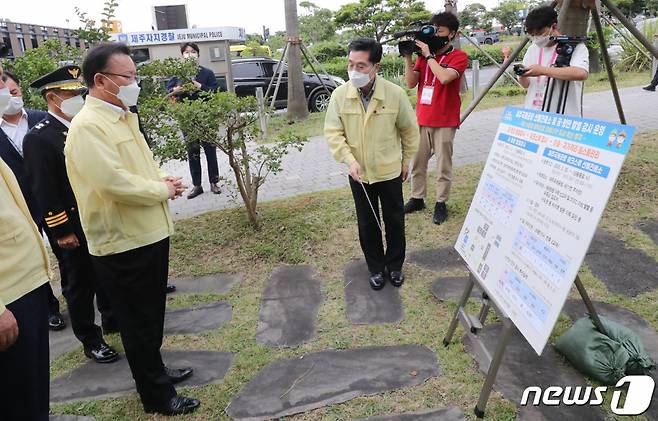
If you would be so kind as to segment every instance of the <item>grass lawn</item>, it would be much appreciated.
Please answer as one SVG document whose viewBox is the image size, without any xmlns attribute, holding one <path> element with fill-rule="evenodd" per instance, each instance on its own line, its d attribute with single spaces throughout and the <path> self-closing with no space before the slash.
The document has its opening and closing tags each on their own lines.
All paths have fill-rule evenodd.
<svg viewBox="0 0 658 421">
<path fill-rule="evenodd" d="M 346 320 L 343 290 L 343 268 L 348 261 L 363 257 L 358 242 L 352 198 L 347 188 L 261 204 L 260 209 L 262 229 L 255 233 L 247 224 L 245 215 L 240 209 L 224 210 L 177 222 L 171 249 L 171 276 L 220 272 L 243 272 L 247 276 L 226 295 L 206 295 L 170 298 L 167 304 L 170 308 L 217 300 L 227 300 L 233 307 L 233 319 L 221 329 L 197 336 L 171 336 L 165 338 L 164 349 L 175 349 L 229 351 L 236 354 L 233 365 L 222 383 L 180 392 L 202 399 L 202 406 L 196 414 L 177 419 L 195 420 L 228 419 L 224 411 L 232 397 L 265 365 L 279 359 L 298 356 L 330 348 L 342 349 L 376 345 L 423 344 L 435 351 L 444 374 L 419 386 L 376 396 L 359 398 L 292 417 L 296 421 L 343 420 L 393 412 L 413 411 L 446 406 L 458 406 L 473 420 L 472 411 L 484 379 L 459 340 L 462 331 L 460 327 L 452 345 L 445 349 L 442 341 L 456 302 L 440 303 L 430 294 L 430 286 L 437 274 L 410 264 L 406 265 L 407 282 L 401 291 L 406 318 L 398 324 L 371 326 L 353 326 Z M 255 339 L 260 297 L 269 274 L 280 264 L 308 264 L 313 266 L 323 284 L 325 299 L 318 316 L 317 338 L 305 345 L 292 349 L 271 349 L 257 344 Z M 641 218 L 658 216 L 658 133 L 637 137 L 601 224 L 631 246 L 641 248 L 658 260 L 658 247 L 633 225 Z M 408 250 L 452 246 L 466 214 L 482 169 L 480 164 L 456 168 L 452 197 L 449 202 L 450 219 L 442 227 L 431 224 L 431 210 L 407 218 Z M 51 412 L 94 416 L 99 420 L 135 420 L 158 419 L 144 414 L 136 396 L 52 406 Z M 632 298 L 610 294 L 586 267 L 580 274 L 593 299 L 621 305 L 636 311 L 658 330 L 658 290 Z M 487 408 L 488 420 L 512 420 L 515 416 L 515 406 L 494 392 Z M 63 355 L 51 365 L 51 377 L 59 375 L 87 361 L 80 351 Z M 553 338 L 569 326 L 563 317 L 559 322 Z M 110 335 L 109 342 L 121 350 L 120 341 L 117 335 Z M 458 275 L 464 270 L 441 273 Z"/>
<path fill-rule="evenodd" d="M 271 119 L 268 141 L 275 139 L 280 134 L 289 129 L 294 129 L 307 136 L 319 136 L 323 134 L 324 117 L 326 113 L 311 113 L 307 119 L 297 123 L 289 124 L 285 114 L 278 114 Z M 515 85 L 510 87 L 495 88 L 483 99 L 474 112 L 509 105 L 522 105 L 526 94 Z M 619 88 L 639 86 L 648 82 L 648 72 L 624 72 L 615 76 Z M 603 91 L 611 89 L 606 72 L 591 74 L 585 86 L 585 93 Z M 468 107 L 473 98 L 471 90 L 462 95 L 462 112 Z M 415 104 L 415 90 L 410 90 L 410 100 Z"/>
</svg>

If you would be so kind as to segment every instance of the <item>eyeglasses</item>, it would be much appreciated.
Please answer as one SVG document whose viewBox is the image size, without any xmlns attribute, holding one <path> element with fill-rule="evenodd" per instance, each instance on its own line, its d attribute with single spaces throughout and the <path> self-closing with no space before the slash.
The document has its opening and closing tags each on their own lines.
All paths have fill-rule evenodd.
<svg viewBox="0 0 658 421">
<path fill-rule="evenodd" d="M 138 84 L 142 81 L 143 77 L 136 75 L 130 75 L 122 74 L 107 72 L 101 72 L 102 74 L 122 77 L 128 80 L 132 83 L 134 81 L 138 83 Z"/>
</svg>

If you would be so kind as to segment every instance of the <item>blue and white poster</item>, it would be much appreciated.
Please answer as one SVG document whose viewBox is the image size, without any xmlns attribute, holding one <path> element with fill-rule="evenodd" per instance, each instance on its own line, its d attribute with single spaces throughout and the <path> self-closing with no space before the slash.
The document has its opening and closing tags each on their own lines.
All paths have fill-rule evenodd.
<svg viewBox="0 0 658 421">
<path fill-rule="evenodd" d="M 548 340 L 584 258 L 630 147 L 635 129 L 629 126 L 507 106 L 473 200 L 455 247 L 486 291 L 510 318 L 536 352 L 540 355 Z"/>
</svg>

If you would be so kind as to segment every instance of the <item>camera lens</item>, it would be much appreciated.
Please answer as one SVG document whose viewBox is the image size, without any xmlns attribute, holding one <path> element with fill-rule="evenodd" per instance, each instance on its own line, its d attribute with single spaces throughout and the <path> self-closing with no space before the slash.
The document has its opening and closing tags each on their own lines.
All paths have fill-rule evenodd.
<svg viewBox="0 0 658 421">
<path fill-rule="evenodd" d="M 429 25 L 425 26 L 424 25 L 421 29 L 421 34 L 425 36 L 433 36 L 435 33 L 435 29 L 433 26 Z"/>
</svg>

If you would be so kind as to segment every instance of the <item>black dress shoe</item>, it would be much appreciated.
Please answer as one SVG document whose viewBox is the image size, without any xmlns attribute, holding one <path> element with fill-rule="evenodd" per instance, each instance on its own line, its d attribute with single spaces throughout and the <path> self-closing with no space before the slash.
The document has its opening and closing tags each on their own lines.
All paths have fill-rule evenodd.
<svg viewBox="0 0 658 421">
<path fill-rule="evenodd" d="M 119 359 L 119 354 L 111 347 L 107 343 L 102 342 L 96 346 L 90 347 L 84 347 L 84 355 L 98 363 L 110 363 L 115 361 Z"/>
<path fill-rule="evenodd" d="M 200 195 L 204 192 L 202 186 L 195 186 L 187 196 L 187 199 L 192 199 Z"/>
<path fill-rule="evenodd" d="M 421 199 L 415 198 L 411 198 L 404 206 L 404 213 L 407 214 L 411 213 L 425 209 L 425 206 L 424 199 L 420 198 Z"/>
<path fill-rule="evenodd" d="M 62 330 L 66 327 L 66 323 L 61 314 L 59 313 L 54 313 L 56 314 L 49 315 L 48 320 L 49 329 L 52 331 L 57 331 Z"/>
<path fill-rule="evenodd" d="M 384 287 L 385 283 L 385 279 L 384 278 L 383 273 L 378 273 L 370 276 L 369 281 L 370 285 L 373 290 L 380 290 Z"/>
<path fill-rule="evenodd" d="M 189 367 L 184 368 L 180 369 L 174 369 L 164 366 L 165 372 L 170 378 L 172 383 L 175 384 L 179 383 L 190 377 L 193 373 L 193 369 Z"/>
<path fill-rule="evenodd" d="M 166 294 L 168 294 L 172 293 L 176 291 L 176 286 L 172 284 L 167 284 L 166 289 Z"/>
<path fill-rule="evenodd" d="M 390 281 L 393 286 L 398 288 L 402 286 L 405 280 L 404 272 L 400 271 L 391 271 L 390 274 Z"/>
<path fill-rule="evenodd" d="M 221 189 L 220 188 L 217 184 L 218 183 L 211 183 L 211 192 L 214 194 L 219 194 L 221 193 Z"/>
<path fill-rule="evenodd" d="M 448 217 L 448 213 L 446 205 L 444 202 L 436 202 L 434 212 L 433 218 L 433 222 L 438 225 L 439 225 L 446 221 L 447 217 Z"/>
<path fill-rule="evenodd" d="M 656 87 L 651 85 L 649 85 L 642 88 L 643 89 L 647 91 L 654 92 L 656 91 Z"/>
<path fill-rule="evenodd" d="M 144 409 L 146 413 L 156 413 L 164 415 L 180 415 L 190 413 L 196 410 L 200 405 L 199 400 L 186 397 L 181 395 L 173 396 L 170 401 L 164 404 L 152 406 L 150 405 L 144 405 Z"/>
</svg>

